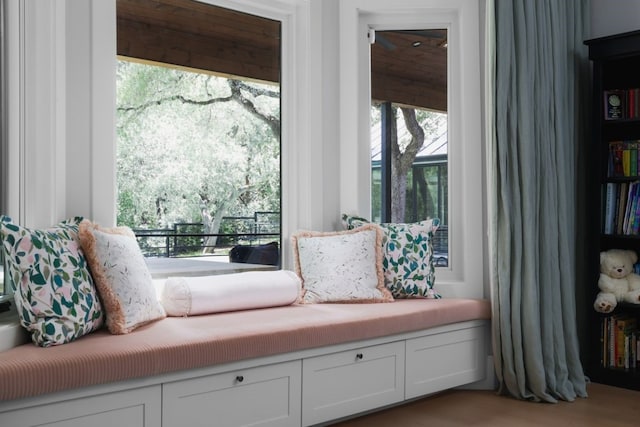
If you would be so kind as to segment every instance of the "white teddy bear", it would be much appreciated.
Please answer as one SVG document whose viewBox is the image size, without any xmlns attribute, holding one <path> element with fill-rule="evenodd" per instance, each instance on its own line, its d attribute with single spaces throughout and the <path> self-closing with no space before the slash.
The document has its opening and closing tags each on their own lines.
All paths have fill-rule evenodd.
<svg viewBox="0 0 640 427">
<path fill-rule="evenodd" d="M 609 313 L 614 310 L 619 302 L 627 302 L 636 304 L 640 304 L 640 275 L 633 273 L 633 265 L 639 260 L 636 252 L 632 250 L 611 249 L 600 253 L 600 269 L 601 273 L 598 283 L 600 290 L 594 303 L 594 309 L 599 312 L 604 313 Z"/>
</svg>

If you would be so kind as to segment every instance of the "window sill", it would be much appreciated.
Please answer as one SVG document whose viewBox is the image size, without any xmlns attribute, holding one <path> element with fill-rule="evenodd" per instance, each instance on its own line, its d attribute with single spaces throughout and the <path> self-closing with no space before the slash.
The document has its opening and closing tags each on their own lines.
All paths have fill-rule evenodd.
<svg viewBox="0 0 640 427">
<path fill-rule="evenodd" d="M 0 352 L 16 347 L 29 341 L 29 337 L 26 331 L 22 327 L 19 322 L 18 316 L 15 310 L 15 306 L 13 303 L 10 311 L 0 314 Z"/>
<path fill-rule="evenodd" d="M 220 260 L 215 257 L 172 258 L 159 258 L 151 257 L 145 259 L 148 267 L 153 279 L 161 279 L 173 276 L 199 276 L 228 274 L 252 271 L 268 271 L 277 270 L 278 266 L 268 265 L 241 263 L 231 263 Z"/>
</svg>

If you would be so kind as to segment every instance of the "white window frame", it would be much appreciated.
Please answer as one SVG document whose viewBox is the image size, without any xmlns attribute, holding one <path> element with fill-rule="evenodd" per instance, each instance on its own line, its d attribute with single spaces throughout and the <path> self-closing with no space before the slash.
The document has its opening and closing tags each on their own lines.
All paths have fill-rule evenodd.
<svg viewBox="0 0 640 427">
<path fill-rule="evenodd" d="M 484 297 L 483 281 L 483 198 L 481 102 L 480 15 L 479 0 L 399 0 L 392 3 L 385 0 L 341 0 L 340 5 L 340 82 L 341 140 L 340 163 L 341 183 L 340 206 L 342 212 L 368 216 L 370 212 L 371 167 L 370 162 L 370 49 L 367 33 L 369 28 L 376 30 L 441 28 L 448 29 L 448 115 L 449 249 L 449 267 L 437 268 L 437 291 L 448 297 Z"/>
<path fill-rule="evenodd" d="M 289 237 L 298 228 L 298 224 L 302 221 L 301 216 L 309 215 L 309 212 L 301 211 L 300 206 L 307 206 L 301 198 L 308 197 L 308 193 L 300 187 L 300 179 L 294 179 L 302 176 L 307 164 L 302 158 L 305 148 L 302 144 L 294 144 L 293 141 L 304 139 L 303 135 L 306 115 L 305 102 L 301 102 L 304 98 L 303 94 L 307 92 L 305 76 L 298 72 L 300 65 L 305 63 L 305 51 L 307 36 L 306 29 L 300 17 L 306 15 L 305 2 L 300 0 L 196 0 L 198 1 L 270 19 L 281 21 L 281 61 L 280 65 L 281 75 L 280 86 L 281 108 L 280 114 L 281 120 L 280 152 L 281 160 L 281 265 L 285 268 L 293 268 Z"/>
<path fill-rule="evenodd" d="M 310 162 L 306 152 L 308 146 L 291 142 L 306 139 L 306 109 L 305 94 L 308 93 L 306 75 L 297 71 L 306 63 L 307 22 L 300 18 L 308 15 L 308 3 L 302 0 L 275 0 L 265 1 L 243 0 L 196 0 L 206 3 L 280 21 L 282 34 L 281 49 L 281 115 L 282 119 L 281 136 L 281 228 L 282 238 L 281 255 L 283 268 L 292 268 L 288 238 L 311 213 L 304 208 L 312 204 L 304 201 L 312 196 L 304 187 L 308 182 L 293 177 L 305 176 Z M 93 0 L 92 14 L 94 18 L 90 32 L 96 36 L 91 49 L 95 63 L 92 69 L 94 84 L 92 91 L 94 99 L 115 99 L 115 21 L 107 24 L 100 21 L 101 8 L 112 8 L 115 14 L 115 0 L 111 6 L 104 6 L 104 0 Z M 104 129 L 97 131 L 94 124 L 93 133 L 94 148 L 91 157 L 93 166 L 90 171 L 92 187 L 90 194 L 102 194 L 113 195 L 113 199 L 107 198 L 98 209 L 93 209 L 96 217 L 108 210 L 109 216 L 103 217 L 102 223 L 115 224 L 115 142 L 100 144 L 101 135 L 115 133 L 115 123 L 112 130 Z M 114 159 L 105 171 L 105 159 Z M 109 125 L 109 121 L 102 118 L 99 126 Z M 99 179 L 106 174 L 114 178 L 109 180 Z M 111 66 L 106 65 L 112 49 Z M 105 85 L 104 81 L 113 81 L 112 85 Z M 105 72 L 110 78 L 103 78 Z M 94 116 L 94 123 L 100 120 Z M 110 89 L 113 95 L 107 93 Z"/>
</svg>

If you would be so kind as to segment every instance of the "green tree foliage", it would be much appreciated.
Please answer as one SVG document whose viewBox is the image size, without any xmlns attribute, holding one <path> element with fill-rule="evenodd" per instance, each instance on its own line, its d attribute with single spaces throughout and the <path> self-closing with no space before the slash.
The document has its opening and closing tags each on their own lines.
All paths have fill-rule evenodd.
<svg viewBox="0 0 640 427">
<path fill-rule="evenodd" d="M 117 76 L 117 142 L 118 223 L 135 228 L 163 228 L 178 222 L 203 222 L 207 232 L 217 233 L 222 216 L 239 216 L 252 215 L 254 211 L 280 211 L 279 87 L 239 81 L 216 76 L 119 60 Z"/>
<path fill-rule="evenodd" d="M 393 112 L 390 126 L 392 126 L 391 139 L 391 222 L 402 222 L 409 221 L 406 210 L 411 201 L 407 200 L 412 168 L 418 154 L 426 142 L 438 137 L 438 130 L 447 122 L 446 114 L 426 110 L 390 104 Z M 434 210 L 434 204 L 431 194 L 427 187 L 427 178 L 423 175 L 417 175 L 417 182 L 420 187 L 419 193 L 427 207 L 426 210 Z M 373 189 L 373 212 L 380 212 L 381 207 L 380 185 Z M 371 109 L 371 119 L 372 125 L 381 122 L 380 105 L 373 105 Z M 398 127 L 400 123 L 408 132 L 402 137 L 398 137 Z M 432 174 L 438 173 L 436 168 L 430 168 L 427 173 Z M 431 215 L 437 214 L 435 210 Z M 436 187 L 433 191 L 437 191 Z"/>
</svg>

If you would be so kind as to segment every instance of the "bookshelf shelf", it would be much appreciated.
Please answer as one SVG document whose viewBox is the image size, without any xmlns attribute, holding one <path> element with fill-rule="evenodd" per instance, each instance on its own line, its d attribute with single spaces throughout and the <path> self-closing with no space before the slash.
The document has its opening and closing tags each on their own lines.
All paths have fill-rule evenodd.
<svg viewBox="0 0 640 427">
<path fill-rule="evenodd" d="M 640 120 L 634 119 L 631 120 L 602 121 L 601 128 L 601 132 L 603 137 L 610 141 L 629 139 L 640 140 Z"/>
<path fill-rule="evenodd" d="M 593 233 L 588 237 L 589 294 L 590 302 L 585 308 L 587 323 L 586 341 L 582 346 L 582 358 L 585 362 L 586 375 L 593 381 L 640 391 L 640 304 L 619 303 L 614 312 L 606 315 L 594 311 L 592 304 L 598 292 L 599 262 L 599 252 L 613 248 L 634 249 L 640 256 L 640 184 L 637 192 L 631 190 L 640 179 L 640 30 L 586 41 L 593 66 L 591 140 L 588 144 L 588 167 L 584 177 L 588 192 L 603 195 L 592 199 L 595 204 L 587 220 Z M 635 160 L 635 165 L 629 166 L 629 159 Z M 630 152 L 623 155 L 620 147 Z M 632 331 L 639 331 L 634 339 Z M 620 367 L 620 356 L 625 367 Z M 610 200 L 612 190 L 615 201 Z M 628 163 L 621 164 L 621 157 Z"/>
<path fill-rule="evenodd" d="M 591 382 L 602 383 L 616 386 L 634 390 L 640 390 L 640 372 L 638 369 L 632 370 L 628 370 L 613 368 L 605 368 L 597 366 L 591 369 L 588 374 Z"/>
</svg>

